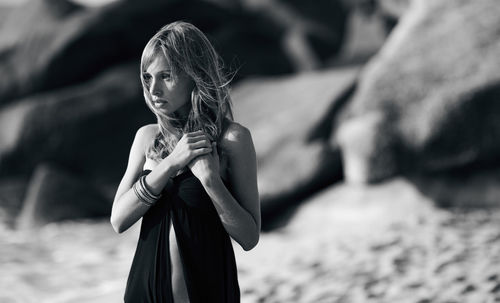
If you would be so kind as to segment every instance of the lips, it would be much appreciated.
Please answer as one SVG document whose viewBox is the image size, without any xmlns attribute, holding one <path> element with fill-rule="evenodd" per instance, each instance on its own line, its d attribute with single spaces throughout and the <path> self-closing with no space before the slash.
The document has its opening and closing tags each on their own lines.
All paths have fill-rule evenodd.
<svg viewBox="0 0 500 303">
<path fill-rule="evenodd" d="M 156 99 L 158 100 L 155 100 L 152 102 L 156 105 L 154 106 L 160 107 L 165 105 L 166 103 L 167 105 L 167 101 L 162 99 Z"/>
</svg>

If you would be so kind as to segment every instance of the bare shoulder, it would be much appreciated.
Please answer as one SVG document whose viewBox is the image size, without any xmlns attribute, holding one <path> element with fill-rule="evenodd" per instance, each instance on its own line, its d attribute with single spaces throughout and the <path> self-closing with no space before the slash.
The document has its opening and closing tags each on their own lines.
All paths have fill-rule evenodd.
<svg viewBox="0 0 500 303">
<path fill-rule="evenodd" d="M 158 130 L 158 125 L 156 124 L 146 124 L 148 125 L 141 126 L 137 131 L 137 135 L 142 136 L 140 137 L 150 138 L 154 137 L 156 133 Z"/>
<path fill-rule="evenodd" d="M 130 188 L 137 179 L 143 168 L 143 166 L 146 160 L 146 148 L 151 141 L 154 137 L 156 133 L 156 124 L 149 124 L 141 127 L 137 130 L 131 147 L 128 162 L 127 167 L 117 192 L 117 197 L 126 190 Z"/>
<path fill-rule="evenodd" d="M 142 126 L 137 130 L 135 140 L 140 147 L 145 151 L 147 146 L 154 140 L 158 130 L 158 125 L 156 124 L 148 124 L 143 126 Z"/>
<path fill-rule="evenodd" d="M 248 128 L 238 123 L 233 121 L 229 121 L 223 131 L 221 135 L 220 143 L 222 148 L 228 153 L 237 152 L 241 151 L 243 149 L 253 148 L 253 144 L 251 134 Z"/>
</svg>

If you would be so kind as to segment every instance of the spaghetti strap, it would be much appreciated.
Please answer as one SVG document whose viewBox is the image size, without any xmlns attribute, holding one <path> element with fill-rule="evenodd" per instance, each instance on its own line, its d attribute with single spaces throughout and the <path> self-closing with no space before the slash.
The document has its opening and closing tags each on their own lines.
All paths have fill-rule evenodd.
<svg viewBox="0 0 500 303">
<path fill-rule="evenodd" d="M 177 241 L 188 295 L 191 303 L 208 302 L 240 302 L 240 295 L 235 258 L 230 238 L 223 226 L 212 202 L 199 181 L 189 169 L 173 178 L 173 183 L 163 191 L 162 198 L 144 214 L 138 243 L 128 278 L 124 298 L 125 303 L 173 303 L 173 293 L 172 289 L 169 238 L 169 227 L 172 222 Z M 144 170 L 141 175 L 147 175 L 151 170 Z"/>
</svg>

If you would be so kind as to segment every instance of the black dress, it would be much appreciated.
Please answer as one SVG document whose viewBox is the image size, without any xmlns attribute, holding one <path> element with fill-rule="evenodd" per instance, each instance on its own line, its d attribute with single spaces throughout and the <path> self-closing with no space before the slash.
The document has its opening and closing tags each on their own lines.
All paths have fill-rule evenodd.
<svg viewBox="0 0 500 303">
<path fill-rule="evenodd" d="M 143 216 L 139 240 L 128 278 L 124 299 L 125 303 L 173 303 L 169 240 L 169 225 L 171 219 L 177 240 L 188 295 L 191 303 L 206 302 L 240 302 L 240 293 L 237 275 L 237 269 L 231 241 L 221 222 L 217 212 L 199 180 L 188 170 L 173 178 L 173 182 L 169 187 L 164 189 L 162 197 Z M 142 174 L 148 174 L 151 170 L 145 170 Z"/>
</svg>

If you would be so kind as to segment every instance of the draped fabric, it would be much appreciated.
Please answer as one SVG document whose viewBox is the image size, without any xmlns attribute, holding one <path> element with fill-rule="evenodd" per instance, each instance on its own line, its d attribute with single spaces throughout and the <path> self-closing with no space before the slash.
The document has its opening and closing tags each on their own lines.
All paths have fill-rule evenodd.
<svg viewBox="0 0 500 303">
<path fill-rule="evenodd" d="M 205 302 L 240 302 L 240 292 L 238 283 L 236 263 L 230 238 L 223 226 L 210 198 L 199 181 L 191 172 L 188 170 L 173 178 L 172 184 L 165 188 L 161 198 L 143 216 L 139 240 L 128 278 L 124 299 L 125 303 L 173 303 L 171 276 L 169 237 L 169 227 L 171 222 L 176 236 L 188 295 L 191 303 Z M 144 170 L 142 175 L 150 173 L 150 170 Z"/>
</svg>

